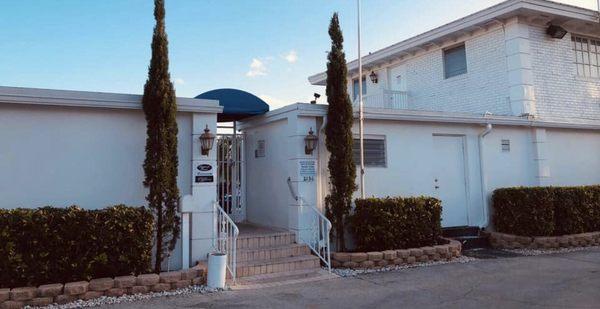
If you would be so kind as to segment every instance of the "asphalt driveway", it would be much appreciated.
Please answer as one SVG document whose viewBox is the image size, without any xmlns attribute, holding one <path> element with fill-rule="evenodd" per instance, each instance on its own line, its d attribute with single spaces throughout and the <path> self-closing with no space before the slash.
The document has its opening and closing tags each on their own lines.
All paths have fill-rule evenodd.
<svg viewBox="0 0 600 309">
<path fill-rule="evenodd" d="M 508 258 L 484 259 L 464 264 L 451 264 L 417 268 L 302 284 L 265 289 L 232 291 L 205 295 L 191 295 L 167 298 L 160 298 L 134 303 L 114 305 L 105 308 L 297 308 L 502 308 L 600 308 L 600 248 L 590 248 L 584 251 L 529 257 L 522 256 Z"/>
</svg>

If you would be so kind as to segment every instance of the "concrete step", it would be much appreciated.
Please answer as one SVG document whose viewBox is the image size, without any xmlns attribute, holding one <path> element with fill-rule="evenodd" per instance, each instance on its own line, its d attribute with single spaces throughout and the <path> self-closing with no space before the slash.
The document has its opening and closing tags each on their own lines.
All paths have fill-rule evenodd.
<svg viewBox="0 0 600 309">
<path fill-rule="evenodd" d="M 284 245 L 260 248 L 244 249 L 239 249 L 237 252 L 237 261 L 241 262 L 257 260 L 265 260 L 289 257 L 305 255 L 310 255 L 311 252 L 309 247 L 304 244 L 288 244 Z"/>
<path fill-rule="evenodd" d="M 291 284 L 304 283 L 337 278 L 340 277 L 325 270 L 321 269 L 309 269 L 307 270 L 301 270 L 267 274 L 244 277 L 237 280 L 237 285 L 231 287 L 234 289 L 248 289 L 272 287 Z"/>
<path fill-rule="evenodd" d="M 301 256 L 296 256 L 264 260 L 258 260 L 241 262 L 237 263 L 236 271 L 238 278 L 260 275 L 293 271 L 312 269 L 320 269 L 320 261 L 318 257 L 311 255 L 303 255 Z"/>
<path fill-rule="evenodd" d="M 460 227 L 455 227 L 443 228 L 442 231 L 442 235 L 445 237 L 452 238 L 456 237 L 469 236 L 479 236 L 480 234 L 480 230 L 482 230 L 478 227 L 470 226 L 458 226 Z"/>
<path fill-rule="evenodd" d="M 466 250 L 478 248 L 490 248 L 490 244 L 489 241 L 488 236 L 480 235 L 482 236 L 468 236 L 452 237 L 453 239 L 458 241 L 461 242 L 462 248 L 464 250 Z"/>
<path fill-rule="evenodd" d="M 290 232 L 277 232 L 273 233 L 256 235 L 247 235 L 249 236 L 240 235 L 237 240 L 237 249 L 249 249 L 264 248 L 284 245 L 291 244 L 295 244 L 295 234 Z"/>
</svg>

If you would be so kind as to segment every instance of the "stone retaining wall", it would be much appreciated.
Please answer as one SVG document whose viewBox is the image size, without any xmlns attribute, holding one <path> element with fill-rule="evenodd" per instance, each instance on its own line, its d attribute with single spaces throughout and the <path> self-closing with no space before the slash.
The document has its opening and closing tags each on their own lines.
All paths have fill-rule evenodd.
<svg viewBox="0 0 600 309">
<path fill-rule="evenodd" d="M 62 304 L 74 301 L 79 299 L 86 300 L 107 296 L 117 297 L 127 294 L 140 294 L 152 292 L 160 292 L 177 289 L 193 285 L 206 284 L 206 271 L 205 266 L 199 265 L 187 270 L 168 272 L 164 272 L 160 274 L 144 274 L 136 276 L 122 276 L 114 278 L 104 278 L 60 284 L 48 284 L 37 287 L 22 287 L 10 289 L 0 289 L 0 309 L 22 308 L 27 305 L 32 306 L 45 306 L 54 303 Z"/>
<path fill-rule="evenodd" d="M 600 232 L 596 232 L 558 236 L 544 237 L 536 237 L 520 236 L 495 232 L 488 232 L 490 243 L 494 248 L 505 249 L 543 249 L 560 248 L 579 247 L 600 245 Z"/>
<path fill-rule="evenodd" d="M 347 268 L 358 269 L 382 267 L 390 265 L 408 265 L 416 263 L 420 263 L 434 261 L 450 260 L 461 255 L 461 245 L 459 241 L 448 239 L 443 239 L 449 242 L 443 245 L 429 246 L 419 248 L 395 250 L 391 250 L 372 252 L 336 252 L 332 253 L 331 258 L 332 267 L 337 268 Z"/>
</svg>

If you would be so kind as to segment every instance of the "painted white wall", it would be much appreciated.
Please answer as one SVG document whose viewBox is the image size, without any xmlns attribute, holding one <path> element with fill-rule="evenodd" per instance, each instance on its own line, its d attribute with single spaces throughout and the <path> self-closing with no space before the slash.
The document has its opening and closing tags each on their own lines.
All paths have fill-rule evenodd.
<svg viewBox="0 0 600 309">
<path fill-rule="evenodd" d="M 247 218 L 249 222 L 262 225 L 284 228 L 294 232 L 300 237 L 305 237 L 310 230 L 309 223 L 313 215 L 311 207 L 322 208 L 318 188 L 321 181 L 319 177 L 319 152 L 321 145 L 311 154 L 306 154 L 304 139 L 311 128 L 321 141 L 322 136 L 318 133 L 323 121 L 318 117 L 301 115 L 293 105 L 286 108 L 290 110 L 274 120 L 241 123 L 246 136 L 246 184 Z M 315 175 L 312 179 L 303 177 L 299 171 L 301 162 L 315 162 Z M 255 152 L 259 140 L 264 140 L 266 144 L 265 157 L 256 157 Z M 301 197 L 301 201 L 295 199 L 294 195 Z M 286 181 L 290 177 L 291 185 Z"/>
<path fill-rule="evenodd" d="M 549 178 L 553 185 L 567 186 L 600 184 L 600 132 L 596 131 L 584 131 L 553 129 L 547 131 L 547 146 L 548 164 L 550 172 Z"/>
<path fill-rule="evenodd" d="M 291 176 L 288 171 L 289 159 L 288 154 L 290 144 L 287 118 L 281 120 L 245 130 L 246 178 L 246 212 L 248 221 L 262 225 L 284 228 L 289 228 L 289 213 L 290 195 L 286 180 Z M 255 157 L 255 152 L 259 140 L 264 140 L 266 145 L 265 157 Z"/>
<path fill-rule="evenodd" d="M 495 27 L 487 31 L 465 40 L 467 63 L 467 73 L 446 79 L 444 76 L 443 49 L 461 43 L 460 41 L 446 44 L 441 48 L 435 48 L 400 61 L 397 60 L 380 68 L 373 69 L 378 75 L 378 84 L 373 84 L 368 77 L 372 69 L 364 71 L 367 76 L 367 96 L 378 93 L 384 89 L 405 90 L 409 96 L 409 109 L 418 110 L 481 113 L 489 112 L 499 115 L 511 115 L 509 98 L 507 68 L 504 31 L 502 27 Z M 403 74 L 403 85 L 399 88 L 395 86 L 397 74 Z M 352 96 L 352 79 L 349 79 L 348 88 L 350 96 Z"/>
<path fill-rule="evenodd" d="M 122 110 L 27 106 L 4 104 L 0 106 L 0 168 L 0 207 L 5 208 L 27 207 L 32 208 L 48 205 L 59 207 L 78 205 L 87 209 L 97 209 L 120 203 L 135 206 L 146 205 L 145 196 L 147 191 L 142 184 L 144 172 L 142 166 L 145 155 L 146 124 L 142 110 Z M 179 129 L 179 174 L 187 176 L 191 167 L 191 145 L 188 138 L 191 134 L 191 113 L 179 113 L 177 118 Z M 182 195 L 191 193 L 191 184 L 190 177 L 179 177 L 178 182 Z"/>
<path fill-rule="evenodd" d="M 146 123 L 143 112 L 132 103 L 139 103 L 139 96 L 124 96 L 133 102 L 123 110 L 120 105 L 114 108 L 102 107 L 55 106 L 0 103 L 0 198 L 0 208 L 35 208 L 48 205 L 59 207 L 74 205 L 87 209 L 99 209 L 118 204 L 133 206 L 147 206 L 145 198 L 148 190 L 143 186 L 146 133 Z M 192 162 L 214 162 L 214 148 L 209 157 L 199 157 L 198 132 L 208 124 L 212 132 L 216 132 L 216 112 L 179 112 L 177 116 L 179 169 L 178 185 L 182 197 L 193 193 L 200 197 L 193 206 L 191 219 L 183 227 L 182 235 L 192 238 L 192 250 L 197 250 L 190 256 L 192 262 L 206 257 L 212 243 L 212 203 L 216 198 L 215 183 L 199 186 L 192 181 Z M 179 269 L 182 265 L 182 242 L 179 241 L 171 257 L 165 263 L 164 268 Z M 120 96 L 116 94 L 93 94 L 81 92 L 73 93 L 75 97 L 87 95 L 104 103 L 102 96 Z M 51 91 L 53 96 L 67 94 L 71 96 L 71 92 Z M 21 91 L 39 91 L 35 89 L 24 89 Z M 121 104 L 126 101 L 119 101 L 113 104 Z"/>
<path fill-rule="evenodd" d="M 442 46 L 424 50 L 405 56 L 400 60 L 394 59 L 378 67 L 365 69 L 366 77 L 372 71 L 377 72 L 379 83 L 373 84 L 368 77 L 366 83 L 366 96 L 382 93 L 383 89 L 403 90 L 408 92 L 409 100 L 408 109 L 430 111 L 463 112 L 479 114 L 490 112 L 496 115 L 511 115 L 532 114 L 541 119 L 584 120 L 600 120 L 600 79 L 577 76 L 570 32 L 562 39 L 552 39 L 545 34 L 546 26 L 533 24 L 524 19 L 515 17 L 505 21 L 503 25 L 476 32 L 472 37 L 464 39 L 467 59 L 467 73 L 447 79 L 444 78 L 443 65 L 443 49 L 462 42 L 445 42 Z M 600 38 L 600 33 L 590 28 L 579 36 Z M 352 80 L 356 75 L 348 79 L 348 91 L 352 97 Z M 569 31 L 578 34 L 582 28 L 571 28 L 565 25 Z M 397 85 L 395 77 L 402 74 L 402 85 Z"/>
<path fill-rule="evenodd" d="M 600 120 L 600 78 L 582 77 L 577 75 L 570 32 L 562 39 L 551 39 L 545 33 L 545 28 L 531 25 L 529 29 L 530 43 L 532 56 L 533 76 L 538 117 L 545 118 Z M 600 38 L 600 32 L 583 36 Z"/>
<path fill-rule="evenodd" d="M 434 141 L 434 135 L 451 135 L 464 136 L 466 152 L 467 182 L 468 196 L 467 196 L 469 224 L 476 225 L 482 221 L 482 209 L 477 141 L 477 136 L 483 128 L 475 125 L 458 125 L 430 124 L 426 123 L 371 120 L 366 120 L 365 125 L 365 138 L 373 137 L 384 137 L 386 141 L 387 167 L 366 167 L 365 178 L 365 186 L 366 196 L 384 197 L 389 196 L 417 196 L 422 195 L 438 197 L 440 191 L 435 189 L 436 184 L 435 179 L 439 171 L 435 170 L 436 162 L 441 159 L 436 156 Z M 356 121 L 352 131 L 358 139 L 358 124 Z M 359 198 L 358 190 L 354 197 Z M 356 182 L 359 183 L 358 174 Z M 444 183 L 439 185 L 444 188 Z"/>
<path fill-rule="evenodd" d="M 435 177 L 444 173 L 436 163 L 443 159 L 435 152 L 435 135 L 460 136 L 464 142 L 467 189 L 466 205 L 469 225 L 489 227 L 485 214 L 483 198 L 489 199 L 495 189 L 503 187 L 549 185 L 600 184 L 600 132 L 592 130 L 574 130 L 534 128 L 527 126 L 494 125 L 492 131 L 483 140 L 482 149 L 487 187 L 482 194 L 480 159 L 478 137 L 485 127 L 481 124 L 448 123 L 417 121 L 385 120 L 369 118 L 365 121 L 365 137 L 386 138 L 387 167 L 366 167 L 366 196 L 384 197 L 389 196 L 413 196 L 424 195 L 440 197 L 440 191 L 436 190 Z M 277 206 L 270 205 L 267 200 L 279 204 L 289 202 L 287 190 L 275 179 L 283 179 L 288 175 L 281 173 L 284 158 L 304 157 L 301 139 L 290 143 L 290 129 L 300 137 L 303 131 L 316 124 L 321 125 L 324 114 L 308 116 L 289 111 L 282 117 L 283 121 L 261 123 L 257 121 L 247 127 L 249 145 L 248 152 L 253 154 L 255 142 L 259 137 L 281 142 L 279 148 L 286 148 L 288 152 L 282 151 L 272 152 L 268 162 L 257 163 L 252 157 L 248 161 L 248 212 L 255 212 L 253 220 L 269 225 L 269 221 L 261 221 L 260 216 L 276 217 Z M 326 166 L 328 154 L 323 144 L 324 136 L 320 133 L 318 177 L 315 184 L 301 184 L 295 188 L 322 210 L 323 199 L 327 194 L 328 183 Z M 262 177 L 270 177 L 275 181 L 265 182 L 253 182 L 259 169 Z M 502 140 L 509 140 L 511 149 L 507 152 L 502 150 Z M 548 177 L 541 177 L 540 167 L 549 169 Z M 358 123 L 354 122 L 353 132 L 358 138 Z M 293 171 L 296 166 L 292 164 L 287 168 Z M 543 164 L 538 163 L 540 158 L 545 159 Z M 266 214 L 254 208 L 263 208 Z M 535 145 L 542 140 L 544 145 Z M 360 196 L 357 190 L 355 197 Z M 253 190 L 256 195 L 251 197 Z"/>
</svg>

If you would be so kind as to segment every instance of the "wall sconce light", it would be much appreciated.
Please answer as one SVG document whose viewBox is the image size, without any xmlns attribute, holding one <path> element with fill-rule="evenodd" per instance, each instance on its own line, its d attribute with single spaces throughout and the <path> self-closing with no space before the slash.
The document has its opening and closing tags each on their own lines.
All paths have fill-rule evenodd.
<svg viewBox="0 0 600 309">
<path fill-rule="evenodd" d="M 304 138 L 305 144 L 305 154 L 307 155 L 311 155 L 316 147 L 318 139 L 318 137 L 314 135 L 314 133 L 311 126 L 307 136 Z"/>
<path fill-rule="evenodd" d="M 546 33 L 551 37 L 555 39 L 562 39 L 567 33 L 567 31 L 563 28 L 559 26 L 555 25 L 550 25 L 547 29 Z"/>
<path fill-rule="evenodd" d="M 215 135 L 211 133 L 208 127 L 208 125 L 207 124 L 205 130 L 204 128 L 204 133 L 200 135 L 199 140 L 200 140 L 201 152 L 202 155 L 208 155 L 210 150 L 212 149 L 215 137 Z"/>
<path fill-rule="evenodd" d="M 372 71 L 369 76 L 371 81 L 373 82 L 371 83 L 377 84 L 378 82 L 378 75 L 373 71 Z"/>
</svg>

